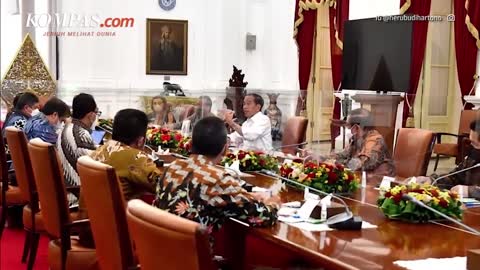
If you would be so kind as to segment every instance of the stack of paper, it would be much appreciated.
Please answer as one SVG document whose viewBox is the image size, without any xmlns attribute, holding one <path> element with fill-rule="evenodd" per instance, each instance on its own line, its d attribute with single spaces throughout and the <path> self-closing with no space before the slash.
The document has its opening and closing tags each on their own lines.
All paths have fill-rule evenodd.
<svg viewBox="0 0 480 270">
<path fill-rule="evenodd" d="M 430 258 L 421 260 L 399 261 L 395 261 L 394 264 L 405 268 L 411 270 L 439 269 L 458 270 L 466 270 L 467 261 L 465 257 L 454 257 L 452 258 Z"/>
</svg>

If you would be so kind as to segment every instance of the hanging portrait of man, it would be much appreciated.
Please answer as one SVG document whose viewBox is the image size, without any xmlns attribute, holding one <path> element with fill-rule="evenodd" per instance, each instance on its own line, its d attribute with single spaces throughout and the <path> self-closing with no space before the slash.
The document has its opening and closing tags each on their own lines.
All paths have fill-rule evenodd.
<svg viewBox="0 0 480 270">
<path fill-rule="evenodd" d="M 187 74 L 187 62 L 188 40 L 188 21 L 181 20 L 147 19 L 147 31 L 146 74 L 185 75 Z"/>
</svg>

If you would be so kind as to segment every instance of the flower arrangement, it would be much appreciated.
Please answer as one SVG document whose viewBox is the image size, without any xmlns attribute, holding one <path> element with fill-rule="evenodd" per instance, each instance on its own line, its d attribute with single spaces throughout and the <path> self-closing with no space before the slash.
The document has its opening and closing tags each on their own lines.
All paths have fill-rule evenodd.
<svg viewBox="0 0 480 270">
<path fill-rule="evenodd" d="M 351 171 L 347 169 L 341 164 L 336 164 L 308 162 L 304 164 L 302 160 L 295 160 L 290 163 L 284 163 L 280 168 L 280 175 L 284 177 L 325 192 L 332 193 L 350 193 L 356 191 L 358 188 L 358 177 Z"/>
<path fill-rule="evenodd" d="M 160 146 L 166 148 L 177 149 L 180 143 L 184 138 L 180 132 L 171 130 L 166 128 L 149 127 L 147 131 L 147 144 L 153 146 Z"/>
<path fill-rule="evenodd" d="M 429 220 L 442 219 L 441 217 L 431 211 L 420 206 L 406 199 L 403 195 L 406 194 L 439 211 L 444 214 L 454 218 L 461 219 L 462 215 L 461 203 L 456 193 L 446 190 L 442 190 L 435 186 L 411 182 L 405 185 L 399 185 L 386 190 L 382 190 L 379 199 L 377 200 L 377 204 L 386 216 L 391 219 L 398 219 L 411 222 L 428 222 Z"/>
<path fill-rule="evenodd" d="M 176 152 L 181 155 L 185 156 L 189 156 L 191 152 L 192 145 L 192 141 L 190 137 L 184 137 L 179 143 Z"/>
<path fill-rule="evenodd" d="M 249 151 L 239 150 L 238 152 L 234 152 L 228 153 L 223 159 L 221 163 L 222 165 L 226 164 L 230 166 L 234 161 L 238 160 L 240 163 L 240 171 L 244 172 L 247 171 L 258 171 L 263 169 L 270 170 L 276 172 L 278 171 L 278 161 L 275 157 L 271 156 L 259 151 Z"/>
</svg>

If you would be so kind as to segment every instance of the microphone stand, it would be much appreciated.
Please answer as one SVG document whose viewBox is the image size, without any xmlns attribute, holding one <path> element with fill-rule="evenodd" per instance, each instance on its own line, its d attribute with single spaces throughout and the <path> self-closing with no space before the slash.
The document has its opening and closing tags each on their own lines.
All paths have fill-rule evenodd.
<svg viewBox="0 0 480 270">
<path fill-rule="evenodd" d="M 450 176 L 454 175 L 467 171 L 472 170 L 472 169 L 480 167 L 480 163 L 479 163 L 470 167 L 460 170 L 456 171 L 452 173 L 441 176 L 435 179 L 432 183 L 432 185 L 435 185 L 439 180 L 444 179 Z"/>
<path fill-rule="evenodd" d="M 325 192 L 317 189 L 313 190 L 325 196 L 330 196 L 341 202 L 345 209 L 345 212 L 333 216 L 327 219 L 325 223 L 331 228 L 342 230 L 360 230 L 362 226 L 362 219 L 358 216 L 354 216 L 350 209 L 344 200 L 334 194 Z M 312 188 L 303 184 L 289 179 L 281 176 L 271 171 L 267 170 L 261 170 L 262 173 L 268 176 L 275 177 L 284 181 L 306 188 Z"/>
<path fill-rule="evenodd" d="M 419 206 L 424 208 L 448 220 L 464 228 L 470 232 L 476 235 L 480 235 L 480 232 L 477 230 L 443 213 L 427 205 L 413 197 L 407 194 L 404 194 L 403 197 L 404 198 L 414 203 Z"/>
</svg>

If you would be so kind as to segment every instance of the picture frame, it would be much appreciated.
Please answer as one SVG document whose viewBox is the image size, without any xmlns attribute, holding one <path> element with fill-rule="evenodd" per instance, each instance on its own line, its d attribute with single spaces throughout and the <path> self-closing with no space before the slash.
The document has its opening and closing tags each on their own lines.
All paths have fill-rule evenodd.
<svg viewBox="0 0 480 270">
<path fill-rule="evenodd" d="M 146 37 L 146 74 L 159 75 L 187 75 L 188 57 L 188 20 L 178 20 L 156 19 L 147 18 Z"/>
</svg>

